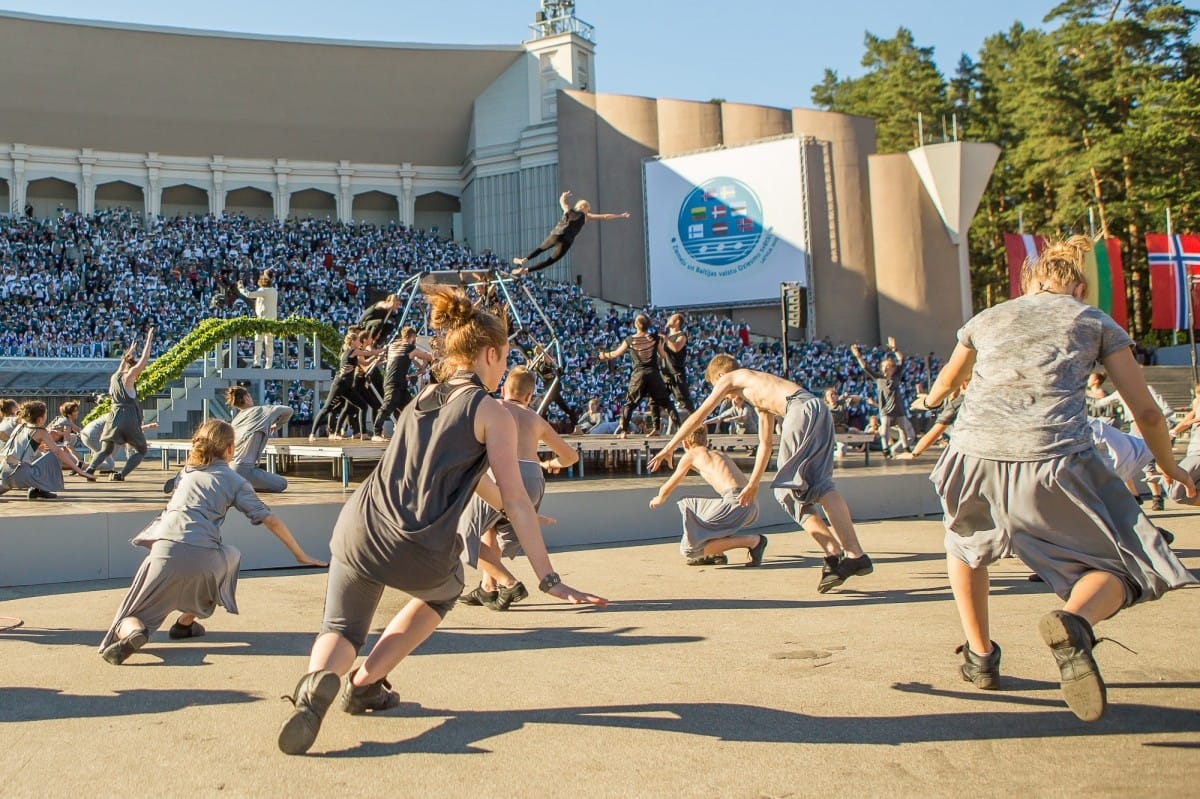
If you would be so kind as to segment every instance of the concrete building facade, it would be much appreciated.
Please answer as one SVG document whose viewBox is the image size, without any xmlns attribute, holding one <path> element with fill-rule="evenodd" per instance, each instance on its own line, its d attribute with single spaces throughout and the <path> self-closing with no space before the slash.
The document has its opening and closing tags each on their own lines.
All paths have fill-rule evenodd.
<svg viewBox="0 0 1200 799">
<path fill-rule="evenodd" d="M 937 217 L 913 190 L 912 168 L 875 157 L 874 121 L 819 110 L 597 94 L 593 30 L 574 16 L 537 20 L 526 43 L 488 47 L 329 41 L 141 27 L 0 12 L 0 210 L 49 216 L 61 207 L 84 212 L 124 205 L 151 215 L 242 213 L 263 218 L 313 217 L 423 227 L 507 258 L 524 254 L 542 240 L 559 216 L 558 195 L 567 188 L 599 211 L 631 211 L 631 220 L 587 226 L 567 258 L 544 274 L 578 283 L 589 293 L 613 302 L 638 306 L 647 302 L 642 160 L 790 135 L 803 138 L 807 160 L 815 334 L 841 342 L 875 343 L 887 335 L 953 343 L 950 320 L 938 320 L 932 333 L 923 311 L 935 301 L 925 273 L 927 254 L 939 252 Z M 729 310 L 767 335 L 779 332 L 777 306 Z"/>
</svg>

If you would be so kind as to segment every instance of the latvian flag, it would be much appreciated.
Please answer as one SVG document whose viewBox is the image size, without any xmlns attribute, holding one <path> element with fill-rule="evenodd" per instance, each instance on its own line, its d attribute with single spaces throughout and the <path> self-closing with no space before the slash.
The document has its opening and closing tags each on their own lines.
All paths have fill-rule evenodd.
<svg viewBox="0 0 1200 799">
<path fill-rule="evenodd" d="M 1085 278 L 1088 288 L 1084 301 L 1104 311 L 1124 328 L 1128 330 L 1128 316 L 1120 244 L 1118 239 L 1112 237 L 1094 243 L 1093 248 L 1085 254 L 1084 269 Z M 1021 271 L 1026 259 L 1034 260 L 1046 246 L 1046 238 L 1039 236 L 1011 234 L 1005 233 L 1006 255 L 1009 269 L 1010 299 L 1021 295 L 1020 281 Z"/>
<path fill-rule="evenodd" d="M 1037 256 L 1045 246 L 1045 237 L 1023 234 L 1004 233 L 1004 240 L 1008 269 L 1010 289 L 1010 299 L 1018 297 L 1022 294 L 1020 282 L 1022 269 L 1027 260 L 1031 262 L 1036 260 Z"/>
<path fill-rule="evenodd" d="M 1192 275 L 1192 292 L 1193 310 L 1195 314 L 1195 303 L 1200 300 L 1196 293 L 1195 277 L 1200 276 L 1200 235 L 1183 235 L 1147 234 L 1146 239 L 1148 254 L 1152 311 L 1151 325 L 1154 329 L 1177 330 L 1186 330 L 1188 326 L 1185 286 L 1187 281 L 1186 275 Z"/>
</svg>

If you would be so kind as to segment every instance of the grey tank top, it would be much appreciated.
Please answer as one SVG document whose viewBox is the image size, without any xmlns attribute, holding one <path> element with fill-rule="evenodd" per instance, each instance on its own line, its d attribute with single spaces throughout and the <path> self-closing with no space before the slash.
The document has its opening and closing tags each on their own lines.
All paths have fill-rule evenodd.
<svg viewBox="0 0 1200 799">
<path fill-rule="evenodd" d="M 406 407 L 397 423 L 397 433 L 377 466 L 354 493 L 340 517 L 330 546 L 333 554 L 361 574 L 402 590 L 404 581 L 417 587 L 424 575 L 410 573 L 420 560 L 428 568 L 436 562 L 456 563 L 463 544 L 457 533 L 458 521 L 488 465 L 486 447 L 474 437 L 474 416 L 487 393 L 477 375 L 461 372 L 434 387 Z"/>
<path fill-rule="evenodd" d="M 131 393 L 127 391 L 122 381 L 122 372 L 118 371 L 110 377 L 109 393 L 112 399 L 114 410 L 127 410 L 136 413 L 140 407 L 137 401 L 136 392 Z"/>
<path fill-rule="evenodd" d="M 37 451 L 39 445 L 32 437 L 34 430 L 39 429 L 23 423 L 16 427 L 7 442 L 1 446 L 0 454 L 12 456 L 25 463 L 32 463 L 39 455 Z"/>
</svg>

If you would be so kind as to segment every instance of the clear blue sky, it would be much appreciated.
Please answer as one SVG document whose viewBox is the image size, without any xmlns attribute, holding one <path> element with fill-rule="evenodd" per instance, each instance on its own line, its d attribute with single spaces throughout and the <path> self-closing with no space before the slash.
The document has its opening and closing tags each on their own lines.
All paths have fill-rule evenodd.
<svg viewBox="0 0 1200 799">
<path fill-rule="evenodd" d="M 864 32 L 890 38 L 901 25 L 910 29 L 920 46 L 932 46 L 942 73 L 950 77 L 963 51 L 975 57 L 985 37 L 1008 28 L 1017 19 L 1027 27 L 1042 27 L 1042 19 L 1057 0 L 848 0 L 760 0 L 739 4 L 706 0 L 576 0 L 576 15 L 596 27 L 597 55 L 594 90 L 602 92 L 697 100 L 714 98 L 784 107 L 810 106 L 811 86 L 821 80 L 825 68 L 835 69 L 841 77 L 860 75 Z M 529 37 L 528 25 L 541 4 L 537 0 L 201 0 L 0 0 L 0 9 L 37 14 L 187 28 L 312 37 L 403 42 L 470 44 L 513 44 Z"/>
</svg>

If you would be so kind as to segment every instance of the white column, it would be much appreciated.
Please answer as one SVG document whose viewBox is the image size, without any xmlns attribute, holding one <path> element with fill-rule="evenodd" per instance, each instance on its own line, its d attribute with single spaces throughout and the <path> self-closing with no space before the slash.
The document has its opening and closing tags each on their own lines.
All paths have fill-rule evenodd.
<svg viewBox="0 0 1200 799">
<path fill-rule="evenodd" d="M 95 186 L 93 168 L 97 160 L 93 155 L 91 148 L 83 148 L 79 157 L 81 179 L 77 187 L 79 213 L 86 215 L 94 214 L 95 209 Z"/>
<path fill-rule="evenodd" d="M 10 211 L 14 216 L 23 215 L 27 194 L 26 161 L 29 155 L 24 149 L 24 145 L 14 144 L 10 156 L 13 163 L 13 180 L 9 187 L 10 201 Z"/>
<path fill-rule="evenodd" d="M 415 218 L 415 201 L 413 183 L 414 171 L 411 163 L 406 162 L 402 166 L 400 173 L 401 177 L 401 193 L 398 198 L 400 223 L 407 227 L 413 226 Z"/>
<path fill-rule="evenodd" d="M 288 216 L 290 207 L 290 195 L 288 191 L 288 175 L 291 171 L 287 164 L 286 159 L 277 159 L 274 169 L 276 176 L 276 188 L 274 192 L 274 211 L 276 220 L 286 220 Z"/>
<path fill-rule="evenodd" d="M 210 164 L 213 186 L 209 196 L 210 213 L 215 216 L 223 215 L 225 210 L 226 194 L 224 186 L 224 174 L 227 168 L 222 156 L 214 156 Z"/>
<path fill-rule="evenodd" d="M 147 180 L 144 195 L 145 216 L 151 218 L 161 215 L 161 201 L 160 170 L 162 163 L 158 158 L 158 154 L 150 152 L 145 162 L 147 169 Z"/>
<path fill-rule="evenodd" d="M 349 165 L 349 161 L 342 160 L 337 170 L 339 178 L 339 190 L 336 197 L 337 209 L 337 215 L 339 222 L 348 223 L 352 221 L 352 212 L 353 196 L 351 192 L 351 177 L 355 172 Z"/>
</svg>

